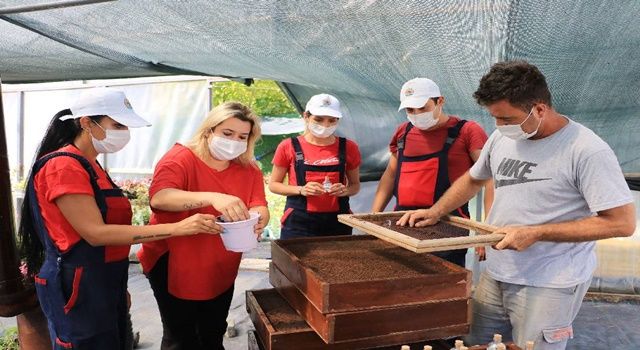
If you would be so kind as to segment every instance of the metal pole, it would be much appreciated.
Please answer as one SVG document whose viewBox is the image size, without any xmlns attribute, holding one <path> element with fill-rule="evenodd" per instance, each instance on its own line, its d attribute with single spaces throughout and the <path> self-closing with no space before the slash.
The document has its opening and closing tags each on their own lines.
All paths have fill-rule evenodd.
<svg viewBox="0 0 640 350">
<path fill-rule="evenodd" d="M 0 15 L 14 14 L 18 13 L 31 12 L 54 9 L 70 7 L 79 6 L 98 3 L 118 1 L 116 0 L 69 0 L 67 1 L 61 1 L 32 5 L 28 5 L 9 7 L 0 7 Z"/>
<path fill-rule="evenodd" d="M 17 161 L 17 182 L 22 181 L 24 177 L 24 127 L 25 105 L 25 95 L 24 91 L 19 91 L 19 111 L 17 125 L 17 154 L 18 152 Z"/>
<path fill-rule="evenodd" d="M 214 107 L 213 104 L 214 103 L 213 100 L 215 92 L 215 87 L 214 82 L 209 82 L 208 91 L 208 105 L 207 112 L 208 112 Z"/>
</svg>

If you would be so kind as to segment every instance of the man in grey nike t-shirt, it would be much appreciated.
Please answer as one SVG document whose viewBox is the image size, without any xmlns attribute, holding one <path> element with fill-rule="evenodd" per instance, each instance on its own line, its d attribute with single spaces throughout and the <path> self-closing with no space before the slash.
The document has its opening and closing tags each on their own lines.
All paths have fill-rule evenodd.
<svg viewBox="0 0 640 350">
<path fill-rule="evenodd" d="M 474 96 L 479 104 L 485 107 L 495 119 L 497 128 L 485 145 L 478 160 L 468 173 L 455 182 L 447 193 L 432 208 L 407 213 L 397 224 L 421 226 L 433 224 L 443 215 L 475 195 L 487 180 L 494 179 L 494 202 L 486 222 L 501 228 L 495 233 L 505 233 L 505 238 L 494 247 L 487 249 L 487 269 L 482 275 L 474 294 L 470 342 L 480 344 L 489 342 L 494 333 L 501 333 L 523 348 L 527 340 L 535 341 L 536 350 L 552 350 L 565 349 L 567 342 L 573 335 L 572 323 L 579 309 L 596 265 L 594 240 L 632 235 L 635 229 L 635 210 L 632 197 L 615 155 L 609 146 L 589 129 L 554 110 L 545 78 L 536 67 L 523 61 L 496 63 L 482 79 Z"/>
</svg>

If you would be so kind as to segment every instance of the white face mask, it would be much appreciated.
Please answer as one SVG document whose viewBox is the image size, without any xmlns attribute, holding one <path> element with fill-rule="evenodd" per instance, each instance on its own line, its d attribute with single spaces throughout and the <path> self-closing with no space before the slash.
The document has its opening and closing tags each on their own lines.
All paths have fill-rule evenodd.
<svg viewBox="0 0 640 350">
<path fill-rule="evenodd" d="M 101 140 L 96 139 L 91 133 L 92 143 L 95 149 L 99 153 L 113 153 L 117 152 L 126 146 L 130 140 L 130 130 L 119 130 L 105 129 L 101 127 L 98 123 L 94 121 L 95 124 L 102 129 L 105 133 L 105 138 Z"/>
<path fill-rule="evenodd" d="M 514 140 L 521 140 L 528 139 L 536 135 L 539 129 L 542 120 L 539 121 L 538 125 L 534 131 L 530 133 L 526 133 L 522 128 L 522 126 L 528 119 L 532 115 L 533 107 L 530 112 L 523 122 L 519 124 L 509 125 L 501 125 L 497 126 L 497 128 L 503 136 L 510 138 Z"/>
<path fill-rule="evenodd" d="M 424 130 L 428 129 L 436 125 L 439 119 L 434 118 L 434 110 L 429 112 L 425 112 L 417 114 L 407 114 L 408 119 L 415 127 L 419 129 Z"/>
<path fill-rule="evenodd" d="M 326 127 L 323 126 L 312 122 L 308 122 L 308 127 L 311 133 L 315 136 L 321 138 L 325 138 L 330 136 L 336 131 L 337 127 L 337 125 Z"/>
<path fill-rule="evenodd" d="M 219 160 L 232 160 L 236 158 L 242 154 L 246 151 L 248 146 L 247 141 L 238 141 L 225 138 L 213 135 L 209 144 L 209 148 L 211 155 L 215 158 Z"/>
</svg>

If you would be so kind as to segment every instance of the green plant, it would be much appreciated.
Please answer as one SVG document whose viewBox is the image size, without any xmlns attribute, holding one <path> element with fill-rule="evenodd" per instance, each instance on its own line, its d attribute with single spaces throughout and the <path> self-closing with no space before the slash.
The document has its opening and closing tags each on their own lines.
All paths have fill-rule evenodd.
<svg viewBox="0 0 640 350">
<path fill-rule="evenodd" d="M 19 350 L 18 334 L 17 327 L 10 327 L 5 329 L 0 338 L 0 349 L 5 350 Z"/>
<path fill-rule="evenodd" d="M 133 213 L 132 222 L 135 225 L 144 225 L 148 224 L 150 218 L 151 212 L 149 204 L 149 187 L 152 180 L 148 178 L 138 179 L 133 180 L 129 179 L 117 182 L 118 185 L 123 191 L 129 199 L 131 204 Z"/>
<path fill-rule="evenodd" d="M 227 82 L 217 82 L 213 84 L 214 95 L 213 96 L 213 106 L 218 105 L 224 102 L 233 101 L 240 102 L 250 107 L 258 116 L 270 116 L 297 113 L 294 107 L 283 93 L 275 82 L 266 80 L 255 81 L 250 87 L 240 83 L 231 81 Z"/>
</svg>

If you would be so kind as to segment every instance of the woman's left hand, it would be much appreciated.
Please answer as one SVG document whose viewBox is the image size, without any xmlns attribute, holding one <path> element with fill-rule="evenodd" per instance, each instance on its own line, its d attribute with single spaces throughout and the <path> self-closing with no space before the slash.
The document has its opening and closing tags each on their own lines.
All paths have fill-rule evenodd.
<svg viewBox="0 0 640 350">
<path fill-rule="evenodd" d="M 339 197 L 343 197 L 348 195 L 348 187 L 341 183 L 333 183 L 328 193 L 329 195 L 333 195 Z"/>
</svg>

